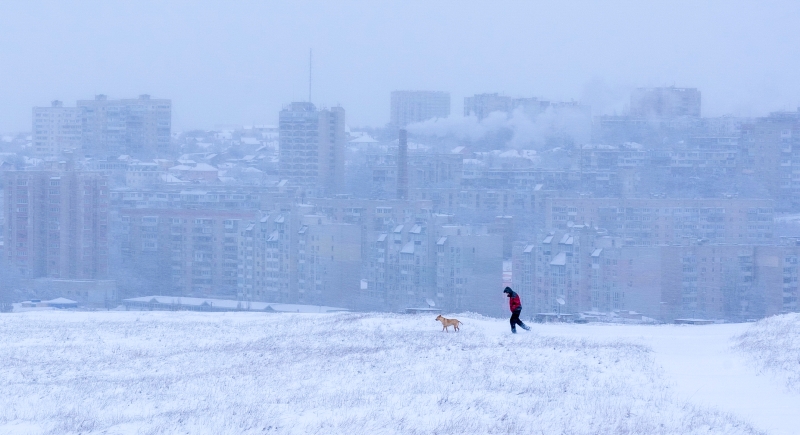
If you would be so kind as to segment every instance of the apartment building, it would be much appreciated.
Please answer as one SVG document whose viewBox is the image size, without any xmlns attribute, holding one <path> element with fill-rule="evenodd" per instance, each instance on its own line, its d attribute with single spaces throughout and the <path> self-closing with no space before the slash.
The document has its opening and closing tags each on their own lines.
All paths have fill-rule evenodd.
<svg viewBox="0 0 800 435">
<path fill-rule="evenodd" d="M 390 111 L 390 125 L 399 128 L 403 128 L 410 124 L 437 118 L 447 118 L 450 114 L 450 95 L 448 92 L 436 91 L 393 91 L 391 94 Z"/>
<path fill-rule="evenodd" d="M 214 296 L 236 297 L 238 290 L 238 279 L 240 240 L 240 232 L 258 217 L 255 211 L 235 210 L 145 208 L 129 209 L 123 208 L 118 211 L 119 248 L 126 266 L 152 283 L 152 291 L 167 295 L 203 297 Z"/>
<path fill-rule="evenodd" d="M 739 320 L 797 311 L 797 253 L 799 248 L 796 242 L 767 245 L 719 244 L 688 242 L 682 245 L 638 246 L 626 245 L 623 239 L 581 225 L 565 230 L 556 230 L 530 242 L 516 242 L 513 252 L 513 283 L 520 294 L 529 300 L 536 312 L 553 312 L 559 308 L 557 298 L 563 298 L 562 312 L 570 313 L 587 312 L 635 311 L 648 317 L 668 322 L 685 317 Z"/>
<path fill-rule="evenodd" d="M 308 188 L 313 188 L 324 194 L 340 193 L 344 186 L 345 113 L 344 108 L 317 109 L 312 103 L 296 102 L 285 106 L 279 113 L 279 175 L 293 183 Z"/>
<path fill-rule="evenodd" d="M 699 118 L 701 113 L 701 92 L 695 88 L 655 87 L 653 88 L 637 88 L 631 93 L 630 104 L 630 111 L 632 117 L 647 118 L 651 117 L 662 118 L 687 117 Z"/>
<path fill-rule="evenodd" d="M 5 258 L 7 265 L 27 278 L 81 279 L 100 279 L 108 276 L 108 182 L 106 177 L 99 173 L 68 169 L 61 170 L 4 171 Z"/>
<path fill-rule="evenodd" d="M 483 120 L 492 113 L 497 112 L 501 112 L 507 114 L 513 110 L 511 97 L 500 95 L 496 93 L 486 94 L 477 94 L 471 97 L 464 97 L 464 116 L 475 116 L 479 120 Z"/>
<path fill-rule="evenodd" d="M 169 150 L 171 134 L 171 99 L 154 99 L 145 94 L 133 99 L 110 100 L 104 95 L 98 95 L 92 100 L 77 100 L 77 106 L 82 112 L 82 140 L 84 152 L 95 155 L 116 155 L 125 154 L 149 156 L 163 154 Z"/>
<path fill-rule="evenodd" d="M 436 276 L 436 297 L 437 305 L 450 312 L 471 311 L 492 316 L 503 316 L 508 310 L 507 300 L 502 293 L 503 259 L 503 239 L 501 235 L 490 234 L 484 230 L 467 226 L 442 225 L 437 232 L 435 266 Z"/>
<path fill-rule="evenodd" d="M 297 303 L 334 306 L 336 304 L 352 307 L 356 304 L 361 284 L 361 268 L 362 252 L 361 229 L 359 225 L 329 222 L 326 217 L 319 215 L 307 215 L 302 217 L 300 229 L 298 230 L 297 275 Z"/>
<path fill-rule="evenodd" d="M 704 239 L 712 243 L 734 243 L 767 244 L 774 243 L 773 223 L 774 213 L 774 202 L 769 199 L 743 199 L 739 198 L 717 199 L 592 198 L 580 197 L 576 198 L 548 198 L 545 208 L 545 227 L 555 229 L 565 229 L 572 225 L 583 224 L 607 230 L 610 235 L 622 237 L 625 244 L 644 246 L 681 243 L 682 238 Z"/>
<path fill-rule="evenodd" d="M 794 112 L 776 112 L 767 117 L 761 118 L 752 123 L 743 125 L 741 138 L 743 154 L 744 170 L 749 173 L 757 175 L 757 180 L 776 201 L 781 209 L 795 209 L 800 206 L 800 202 L 797 198 L 800 191 L 800 111 Z"/>
<path fill-rule="evenodd" d="M 361 226 L 331 221 L 328 216 L 314 213 L 314 208 L 308 205 L 299 204 L 265 214 L 244 228 L 240 245 L 238 296 L 243 300 L 326 305 L 334 304 L 353 306 L 361 284 Z"/>
<path fill-rule="evenodd" d="M 182 208 L 228 210 L 269 210 L 276 204 L 290 203 L 294 201 L 295 196 L 295 190 L 284 186 L 234 186 L 225 187 L 191 188 L 184 186 L 160 186 L 156 188 L 137 188 L 133 187 L 111 191 L 110 198 L 112 206 L 119 208 Z M 141 176 L 146 179 L 150 177 Z"/>
<path fill-rule="evenodd" d="M 82 110 L 77 107 L 64 107 L 62 101 L 54 100 L 49 107 L 34 107 L 32 111 L 32 128 L 33 150 L 38 157 L 57 156 L 68 150 L 80 149 L 82 145 L 82 134 L 83 130 L 82 117 Z"/>
<path fill-rule="evenodd" d="M 444 186 L 455 187 L 460 186 L 463 170 L 463 155 L 450 153 L 412 153 L 407 157 L 408 173 L 407 171 L 409 189 L 422 188 L 432 188 Z M 389 152 L 387 153 L 372 153 L 367 155 L 366 169 L 371 177 L 371 184 L 369 194 L 373 197 L 384 199 L 396 198 L 397 188 L 397 168 L 396 153 Z"/>
<path fill-rule="evenodd" d="M 494 93 L 484 93 L 464 98 L 464 116 L 475 115 L 479 121 L 484 119 L 494 112 L 500 112 L 507 116 L 512 112 L 518 109 L 523 110 L 527 116 L 536 116 L 548 109 L 559 110 L 566 108 L 573 108 L 581 111 L 590 116 L 591 112 L 587 106 L 582 106 L 575 102 L 553 102 L 546 100 L 541 100 L 535 97 L 512 98 Z"/>
</svg>

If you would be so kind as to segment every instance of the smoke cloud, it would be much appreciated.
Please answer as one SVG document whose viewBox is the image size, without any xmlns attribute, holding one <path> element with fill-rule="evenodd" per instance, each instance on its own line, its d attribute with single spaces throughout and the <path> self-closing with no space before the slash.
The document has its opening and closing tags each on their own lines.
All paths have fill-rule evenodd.
<svg viewBox="0 0 800 435">
<path fill-rule="evenodd" d="M 439 118 L 409 125 L 407 128 L 410 133 L 420 136 L 430 136 L 440 138 L 450 138 L 473 143 L 492 138 L 503 138 L 504 142 L 493 144 L 500 148 L 525 149 L 544 149 L 555 140 L 560 144 L 567 142 L 582 144 L 589 141 L 591 133 L 591 112 L 588 106 L 550 106 L 545 110 L 534 113 L 519 107 L 509 114 L 505 112 L 494 112 L 480 121 L 475 115 L 466 116 L 452 115 L 447 118 Z"/>
</svg>

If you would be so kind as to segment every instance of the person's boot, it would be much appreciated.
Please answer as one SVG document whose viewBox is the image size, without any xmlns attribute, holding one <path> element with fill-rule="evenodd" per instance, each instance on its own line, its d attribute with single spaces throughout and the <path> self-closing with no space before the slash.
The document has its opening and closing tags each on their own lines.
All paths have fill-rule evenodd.
<svg viewBox="0 0 800 435">
<path fill-rule="evenodd" d="M 516 328 L 512 327 L 511 331 L 514 335 L 515 334 L 517 333 Z"/>
<path fill-rule="evenodd" d="M 528 326 L 524 324 L 521 325 L 521 326 L 524 330 L 529 331 L 530 331 L 531 328 Z"/>
</svg>

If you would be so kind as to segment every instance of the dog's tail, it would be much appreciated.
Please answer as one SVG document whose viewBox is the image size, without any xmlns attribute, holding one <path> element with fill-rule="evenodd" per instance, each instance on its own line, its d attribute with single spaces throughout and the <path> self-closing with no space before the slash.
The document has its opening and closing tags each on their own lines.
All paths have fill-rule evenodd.
<svg viewBox="0 0 800 435">
<path fill-rule="evenodd" d="M 464 325 L 462 324 L 464 323 L 459 320 L 457 320 L 458 323 L 462 325 Z"/>
</svg>

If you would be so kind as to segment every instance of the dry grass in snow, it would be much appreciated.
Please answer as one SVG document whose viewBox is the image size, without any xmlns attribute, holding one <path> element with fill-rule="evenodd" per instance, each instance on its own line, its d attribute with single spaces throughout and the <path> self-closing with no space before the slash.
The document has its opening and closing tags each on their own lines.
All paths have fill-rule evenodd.
<svg viewBox="0 0 800 435">
<path fill-rule="evenodd" d="M 533 333 L 509 334 L 507 322 L 465 315 L 461 333 L 442 333 L 434 317 L 375 314 L 335 314 L 331 315 L 161 312 L 107 312 L 94 313 L 42 312 L 0 315 L 0 391 L 0 433 L 59 434 L 157 434 L 164 433 L 251 434 L 274 433 L 307 434 L 365 433 L 444 434 L 753 434 L 756 430 L 726 414 L 692 406 L 676 399 L 648 347 L 628 342 L 546 337 Z"/>
<path fill-rule="evenodd" d="M 800 393 L 800 314 L 794 313 L 770 317 L 759 321 L 751 326 L 747 331 L 735 338 L 735 348 L 746 354 L 760 372 L 771 374 L 783 382 L 790 391 Z"/>
</svg>

